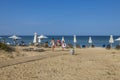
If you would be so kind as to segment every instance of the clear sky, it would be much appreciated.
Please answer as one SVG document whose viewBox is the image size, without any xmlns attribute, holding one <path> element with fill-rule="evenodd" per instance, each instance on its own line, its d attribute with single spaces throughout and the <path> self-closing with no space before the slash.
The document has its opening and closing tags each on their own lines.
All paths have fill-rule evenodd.
<svg viewBox="0 0 120 80">
<path fill-rule="evenodd" d="M 36 32 L 39 34 L 54 35 L 74 35 L 72 34 L 81 35 L 111 35 L 109 34 L 116 35 L 120 35 L 120 0 L 0 0 L 0 35 L 10 35 L 14 34 L 21 35 L 33 35 L 35 31 Z"/>
</svg>

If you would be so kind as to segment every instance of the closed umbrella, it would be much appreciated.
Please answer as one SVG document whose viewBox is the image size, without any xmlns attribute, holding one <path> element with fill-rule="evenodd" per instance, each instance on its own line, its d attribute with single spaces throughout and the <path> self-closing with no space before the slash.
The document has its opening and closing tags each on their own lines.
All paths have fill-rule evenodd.
<svg viewBox="0 0 120 80">
<path fill-rule="evenodd" d="M 76 43 L 77 42 L 76 35 L 74 35 L 74 43 Z"/>
<path fill-rule="evenodd" d="M 37 33 L 35 31 L 34 36 L 33 43 L 36 44 L 38 43 Z"/>
<path fill-rule="evenodd" d="M 63 36 L 62 38 L 62 43 L 64 41 L 65 43 L 65 40 Z"/>
<path fill-rule="evenodd" d="M 91 47 L 92 44 L 92 38 L 90 36 L 88 42 L 90 45 Z"/>
<path fill-rule="evenodd" d="M 74 44 L 74 48 L 76 48 L 77 38 L 76 40 L 76 35 L 74 35 L 74 41 L 73 39 Z"/>
<path fill-rule="evenodd" d="M 113 35 L 110 35 L 109 44 L 110 42 L 111 46 L 112 48 L 112 44 L 114 43 Z"/>
</svg>

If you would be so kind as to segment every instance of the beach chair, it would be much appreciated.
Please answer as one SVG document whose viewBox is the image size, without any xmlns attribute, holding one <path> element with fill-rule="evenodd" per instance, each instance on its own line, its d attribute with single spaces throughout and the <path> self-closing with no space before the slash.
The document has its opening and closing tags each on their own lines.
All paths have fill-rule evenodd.
<svg viewBox="0 0 120 80">
<path fill-rule="evenodd" d="M 102 47 L 105 48 L 106 46 L 107 45 L 103 44 Z"/>
<path fill-rule="evenodd" d="M 86 45 L 82 45 L 82 48 L 86 48 Z"/>
<path fill-rule="evenodd" d="M 95 46 L 96 45 L 92 44 L 91 47 L 94 48 Z"/>
</svg>

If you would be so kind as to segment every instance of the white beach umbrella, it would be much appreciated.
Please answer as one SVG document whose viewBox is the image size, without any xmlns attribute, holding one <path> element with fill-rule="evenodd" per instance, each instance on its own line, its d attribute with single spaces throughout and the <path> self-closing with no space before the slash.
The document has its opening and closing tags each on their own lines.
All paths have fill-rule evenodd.
<svg viewBox="0 0 120 80">
<path fill-rule="evenodd" d="M 76 40 L 76 35 L 74 35 L 74 39 L 73 40 L 74 44 L 74 48 L 76 48 L 77 38 Z"/>
<path fill-rule="evenodd" d="M 20 39 L 22 38 L 15 35 L 11 35 L 13 36 L 8 37 L 14 40 L 14 44 L 16 45 L 16 40 Z"/>
<path fill-rule="evenodd" d="M 92 44 L 92 38 L 90 36 L 88 42 L 90 44 Z"/>
<path fill-rule="evenodd" d="M 34 36 L 33 42 L 34 44 L 38 43 L 37 33 L 35 31 Z"/>
<path fill-rule="evenodd" d="M 92 38 L 90 36 L 88 42 L 90 44 L 92 44 Z"/>
<path fill-rule="evenodd" d="M 92 42 L 92 38 L 90 36 L 88 42 L 90 45 L 91 47 Z"/>
<path fill-rule="evenodd" d="M 120 46 L 120 37 L 114 40 L 117 41 L 118 41 Z"/>
<path fill-rule="evenodd" d="M 8 38 L 11 38 L 15 40 L 20 39 L 22 38 L 15 35 L 13 35 Z"/>
<path fill-rule="evenodd" d="M 65 43 L 65 40 L 63 36 L 62 38 L 62 43 L 64 41 Z"/>
<path fill-rule="evenodd" d="M 38 38 L 38 42 L 41 43 L 41 40 L 44 39 L 48 38 L 48 37 L 44 35 L 40 35 Z"/>
<path fill-rule="evenodd" d="M 41 34 L 38 38 L 42 39 L 47 38 L 49 37 L 42 35 Z"/>
<path fill-rule="evenodd" d="M 76 43 L 77 42 L 76 35 L 74 35 L 74 41 L 72 42 Z"/>
<path fill-rule="evenodd" d="M 110 35 L 109 44 L 110 42 L 111 46 L 112 48 L 112 44 L 114 43 L 113 35 Z"/>
</svg>

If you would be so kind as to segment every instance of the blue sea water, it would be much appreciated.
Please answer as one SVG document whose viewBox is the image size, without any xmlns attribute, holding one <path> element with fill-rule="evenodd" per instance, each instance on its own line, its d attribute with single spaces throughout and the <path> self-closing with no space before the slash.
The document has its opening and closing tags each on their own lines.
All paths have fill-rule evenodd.
<svg viewBox="0 0 120 80">
<path fill-rule="evenodd" d="M 102 47 L 103 44 L 108 45 L 109 44 L 109 40 L 110 36 L 91 36 L 93 43 L 96 47 Z M 46 36 L 49 37 L 47 39 L 43 39 L 42 42 L 44 42 L 48 41 L 50 44 L 51 39 L 54 38 L 56 40 L 60 39 L 61 41 L 62 37 L 64 37 L 66 43 L 69 44 L 67 43 L 73 44 L 73 36 Z M 77 44 L 82 45 L 89 45 L 88 42 L 89 36 L 76 36 L 77 40 Z M 34 36 L 19 36 L 23 39 L 17 40 L 17 43 L 21 43 L 19 42 L 24 41 L 27 46 L 28 44 L 33 42 L 33 40 Z M 13 40 L 7 37 L 10 37 L 8 36 L 0 36 L 6 41 L 4 42 L 8 42 L 12 44 L 13 44 Z M 116 41 L 115 41 L 113 45 L 114 46 L 118 45 L 120 43 Z M 114 39 L 116 39 L 120 36 L 113 36 Z"/>
</svg>

